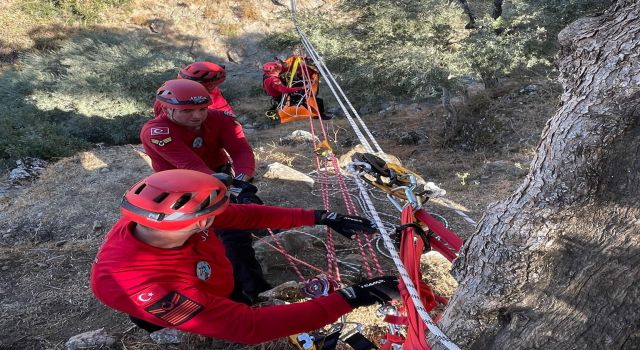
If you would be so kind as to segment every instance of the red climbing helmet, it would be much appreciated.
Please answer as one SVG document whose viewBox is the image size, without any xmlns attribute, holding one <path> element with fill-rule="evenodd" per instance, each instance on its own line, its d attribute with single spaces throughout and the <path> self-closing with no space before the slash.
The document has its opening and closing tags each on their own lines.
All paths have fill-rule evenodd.
<svg viewBox="0 0 640 350">
<path fill-rule="evenodd" d="M 223 82 L 226 77 L 225 67 L 211 62 L 201 61 L 203 62 L 195 62 L 181 69 L 178 74 L 178 79 L 186 79 L 196 81 L 206 86 L 209 90 Z"/>
<path fill-rule="evenodd" d="M 269 74 L 280 73 L 283 69 L 283 67 L 281 63 L 277 62 L 273 61 L 275 62 L 268 62 L 263 65 L 262 69 L 265 74 Z"/>
<path fill-rule="evenodd" d="M 161 230 L 174 230 L 184 228 L 200 220 L 217 215 L 224 211 L 229 201 L 229 197 L 226 186 L 219 180 L 210 175 L 198 171 L 182 169 L 174 169 L 155 173 L 138 182 L 125 193 L 120 206 L 123 216 L 142 225 Z"/>
<path fill-rule="evenodd" d="M 156 99 L 163 106 L 168 108 L 183 109 L 195 109 L 209 106 L 212 102 L 209 93 L 203 85 L 194 81 L 183 79 L 175 79 L 167 81 L 157 90 Z"/>
</svg>

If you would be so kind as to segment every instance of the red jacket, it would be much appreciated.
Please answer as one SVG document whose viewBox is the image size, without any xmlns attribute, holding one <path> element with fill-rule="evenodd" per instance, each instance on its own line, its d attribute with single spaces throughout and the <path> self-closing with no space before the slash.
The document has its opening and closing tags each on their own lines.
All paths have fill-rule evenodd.
<svg viewBox="0 0 640 350">
<path fill-rule="evenodd" d="M 151 159 L 153 168 L 156 172 L 171 169 L 189 169 L 211 174 L 218 168 L 228 163 L 230 156 L 233 161 L 233 168 L 236 175 L 241 174 L 253 176 L 255 171 L 255 158 L 251 147 L 246 139 L 241 125 L 227 112 L 208 110 L 208 116 L 198 131 L 174 123 L 169 120 L 164 111 L 161 110 L 158 115 L 143 126 L 140 135 L 145 151 Z"/>
<path fill-rule="evenodd" d="M 228 299 L 234 284 L 232 267 L 225 255 L 222 243 L 213 232 L 193 234 L 180 248 L 163 249 L 147 245 L 133 236 L 134 223 L 122 217 L 106 236 L 91 269 L 91 287 L 96 297 L 109 307 L 160 326 L 177 328 L 189 332 L 240 343 L 253 344 L 319 328 L 335 321 L 342 315 L 352 311 L 351 306 L 337 293 L 302 303 L 254 308 Z M 314 219 L 313 211 L 246 204 L 242 205 L 231 204 L 224 212 L 215 218 L 214 227 L 222 229 L 245 229 L 269 227 L 285 229 L 305 225 L 313 225 Z"/>
<path fill-rule="evenodd" d="M 274 97 L 282 96 L 282 94 L 295 92 L 305 89 L 302 87 L 288 87 L 282 84 L 282 82 L 279 76 L 269 76 L 264 78 L 263 83 L 263 88 L 267 95 Z"/>
<path fill-rule="evenodd" d="M 210 93 L 210 97 L 212 101 L 212 104 L 208 106 L 209 109 L 216 110 L 226 111 L 235 114 L 231 107 L 226 100 L 217 86 Z M 153 107 L 154 109 L 154 115 L 158 115 L 162 111 L 160 103 L 156 100 Z"/>
</svg>

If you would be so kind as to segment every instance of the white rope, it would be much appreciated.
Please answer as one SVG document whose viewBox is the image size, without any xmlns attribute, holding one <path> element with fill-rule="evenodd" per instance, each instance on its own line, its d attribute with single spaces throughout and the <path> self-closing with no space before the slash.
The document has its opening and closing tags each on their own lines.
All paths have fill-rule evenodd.
<svg viewBox="0 0 640 350">
<path fill-rule="evenodd" d="M 382 150 L 370 131 L 366 125 L 362 120 L 346 97 L 319 55 L 307 37 L 303 30 L 299 27 L 296 15 L 296 0 L 291 0 L 291 12 L 295 28 L 299 35 L 302 43 L 305 49 L 318 69 L 326 84 L 332 92 L 357 136 L 360 142 L 368 152 L 373 153 L 374 151 L 369 142 L 365 137 L 362 131 L 353 118 L 339 95 L 336 91 L 336 87 L 340 92 L 340 94 L 356 115 L 358 120 L 376 148 L 378 152 L 382 152 Z"/>
<path fill-rule="evenodd" d="M 458 346 L 449 339 L 437 326 L 428 313 L 422 302 L 414 285 L 404 266 L 389 234 L 383 224 L 360 179 L 356 173 L 352 172 L 356 179 L 356 183 L 360 189 L 366 203 L 379 230 L 384 241 L 384 244 L 396 266 L 420 317 L 427 327 L 434 335 L 438 341 L 444 345 L 448 350 L 460 350 Z"/>
<path fill-rule="evenodd" d="M 352 171 L 361 196 L 365 203 L 383 238 L 385 246 L 389 252 L 396 266 L 420 317 L 439 342 L 443 344 L 448 350 L 460 350 L 437 326 L 428 313 L 422 302 L 414 285 L 404 266 L 382 221 L 376 209 L 373 204 L 369 195 L 360 178 Z M 341 97 L 346 101 L 367 134 L 370 137 L 378 152 L 382 152 L 381 148 L 369 130 L 351 104 L 348 100 L 319 55 L 307 37 L 298 24 L 296 16 L 296 0 L 291 0 L 291 12 L 294 25 L 301 39 L 302 44 L 332 92 L 341 107 L 358 138 L 368 152 L 373 152 L 373 149 L 354 120 L 342 101 Z M 333 86 L 335 85 L 340 92 L 340 97 Z"/>
</svg>

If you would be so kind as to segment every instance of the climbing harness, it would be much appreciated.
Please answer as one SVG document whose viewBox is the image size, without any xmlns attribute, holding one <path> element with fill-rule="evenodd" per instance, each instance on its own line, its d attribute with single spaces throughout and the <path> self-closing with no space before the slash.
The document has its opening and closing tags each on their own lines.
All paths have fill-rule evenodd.
<svg viewBox="0 0 640 350">
<path fill-rule="evenodd" d="M 319 75 L 317 70 L 307 64 L 307 59 L 299 55 L 295 54 L 285 59 L 283 65 L 290 68 L 285 74 L 287 88 L 298 86 L 304 87 L 302 91 L 283 94 L 279 101 L 273 110 L 269 110 L 266 114 L 269 119 L 275 120 L 279 119 L 280 123 L 286 123 L 306 119 L 310 117 L 319 118 L 322 112 L 316 95 L 319 87 Z"/>
</svg>

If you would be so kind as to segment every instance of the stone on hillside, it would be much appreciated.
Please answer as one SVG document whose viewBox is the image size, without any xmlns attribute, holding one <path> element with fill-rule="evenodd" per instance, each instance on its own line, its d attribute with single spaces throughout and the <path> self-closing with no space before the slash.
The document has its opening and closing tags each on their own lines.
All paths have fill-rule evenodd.
<svg viewBox="0 0 640 350">
<path fill-rule="evenodd" d="M 157 344 L 178 344 L 182 342 L 185 333 L 177 329 L 171 328 L 165 328 L 160 330 L 159 330 L 150 334 L 151 339 Z"/>
<path fill-rule="evenodd" d="M 411 131 L 407 132 L 403 132 L 397 136 L 397 143 L 401 145 L 417 145 L 422 143 L 426 140 L 426 136 L 418 133 L 414 131 Z"/>
<path fill-rule="evenodd" d="M 311 134 L 310 132 L 302 130 L 295 130 L 289 135 L 285 137 L 280 140 L 282 144 L 291 145 L 302 144 L 307 143 L 312 145 L 314 141 L 319 144 L 320 140 L 317 137 Z"/>
<path fill-rule="evenodd" d="M 27 157 L 16 161 L 17 168 L 12 169 L 8 177 L 9 182 L 13 184 L 19 184 L 25 181 L 31 180 L 31 179 L 40 175 L 40 174 L 48 164 L 46 161 L 36 158 Z"/>
<path fill-rule="evenodd" d="M 66 349 L 69 350 L 84 349 L 93 347 L 97 347 L 110 346 L 114 344 L 116 340 L 114 336 L 109 335 L 103 328 L 100 329 L 79 334 L 72 337 L 65 343 Z"/>
<path fill-rule="evenodd" d="M 307 185 L 313 189 L 314 184 L 314 180 L 310 177 L 303 173 L 292 168 L 277 162 L 267 165 L 267 170 L 263 176 L 264 178 L 273 179 L 301 182 Z"/>
<path fill-rule="evenodd" d="M 427 196 L 433 198 L 440 197 L 444 197 L 442 196 L 446 195 L 446 190 L 443 189 L 438 186 L 433 182 L 427 182 L 423 185 L 426 192 L 427 190 Z"/>
</svg>

